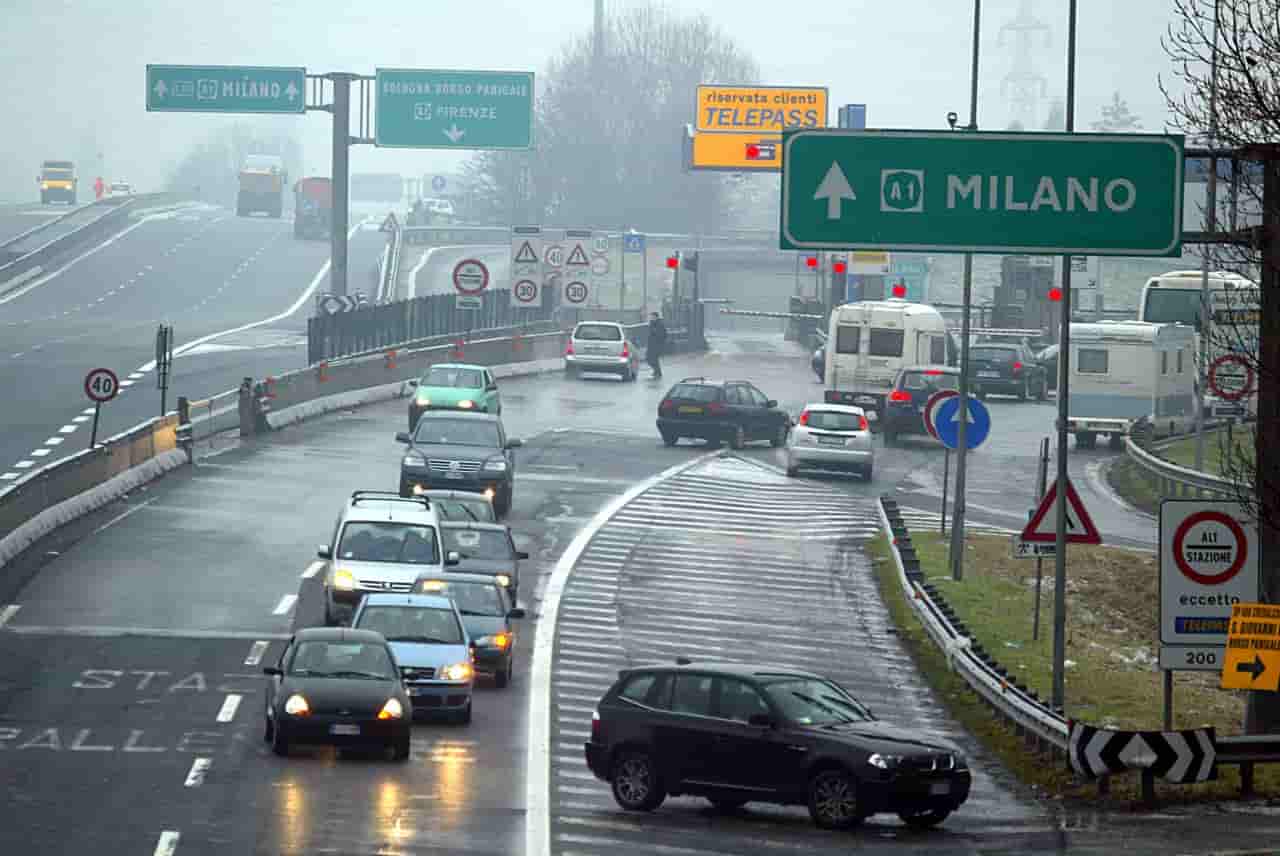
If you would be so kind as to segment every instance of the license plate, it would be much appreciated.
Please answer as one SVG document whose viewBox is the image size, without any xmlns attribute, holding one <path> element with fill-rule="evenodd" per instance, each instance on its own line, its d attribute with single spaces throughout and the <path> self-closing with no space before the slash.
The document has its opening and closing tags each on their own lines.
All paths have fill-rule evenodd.
<svg viewBox="0 0 1280 856">
<path fill-rule="evenodd" d="M 983 378 L 999 378 L 1000 376 L 998 372 L 986 371 L 979 371 L 977 374 L 978 377 Z"/>
<path fill-rule="evenodd" d="M 682 406 L 678 408 L 678 412 L 684 414 L 700 414 L 704 412 L 702 407 L 692 406 Z"/>
<path fill-rule="evenodd" d="M 869 422 L 877 421 L 878 417 L 876 412 L 874 410 L 864 413 Z"/>
<path fill-rule="evenodd" d="M 930 795 L 945 795 L 949 793 L 951 789 L 950 783 L 944 782 L 931 784 L 929 790 Z"/>
<path fill-rule="evenodd" d="M 836 437 L 819 437 L 818 440 L 820 444 L 834 446 L 843 446 L 845 442 L 844 438 Z"/>
<path fill-rule="evenodd" d="M 334 735 L 347 736 L 358 736 L 360 733 L 360 726 L 352 724 L 333 724 L 330 728 L 330 733 Z"/>
<path fill-rule="evenodd" d="M 410 696 L 425 696 L 429 694 L 431 688 L 423 687 L 412 687 L 410 690 Z"/>
<path fill-rule="evenodd" d="M 463 473 L 459 471 L 445 471 L 445 477 L 449 479 L 459 480 L 463 478 Z"/>
<path fill-rule="evenodd" d="M 876 402 L 876 398 L 869 396 L 858 396 L 853 399 L 856 404 L 865 404 L 874 405 Z"/>
</svg>

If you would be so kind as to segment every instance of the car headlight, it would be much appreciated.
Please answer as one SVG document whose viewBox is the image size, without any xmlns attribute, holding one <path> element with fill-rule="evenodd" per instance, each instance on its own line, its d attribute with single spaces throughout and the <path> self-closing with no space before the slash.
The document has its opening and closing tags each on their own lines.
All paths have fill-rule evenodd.
<svg viewBox="0 0 1280 856">
<path fill-rule="evenodd" d="M 341 569 L 334 573 L 334 587 L 338 589 L 347 590 L 353 590 L 355 587 L 355 578 L 349 570 Z"/>
<path fill-rule="evenodd" d="M 496 581 L 505 588 L 509 588 L 511 584 L 511 579 L 509 575 L 505 574 L 497 574 L 495 577 Z"/>
<path fill-rule="evenodd" d="M 475 406 L 473 400 L 460 400 L 457 406 L 461 409 L 470 409 Z"/>
<path fill-rule="evenodd" d="M 431 401 L 429 397 L 423 396 L 419 396 L 416 400 L 416 404 L 421 407 L 425 407 L 430 405 Z"/>
<path fill-rule="evenodd" d="M 389 698 L 377 715 L 378 720 L 399 719 L 403 716 L 403 708 L 399 700 L 395 698 Z"/>
<path fill-rule="evenodd" d="M 876 753 L 874 753 L 867 758 L 867 763 L 872 766 L 882 770 L 888 770 L 896 768 L 902 760 L 901 756 Z"/>
<path fill-rule="evenodd" d="M 421 592 L 436 592 L 446 590 L 446 582 L 439 580 L 423 580 L 421 586 Z"/>
<path fill-rule="evenodd" d="M 492 647 L 504 650 L 510 646 L 511 642 L 511 634 L 504 632 L 501 632 L 482 637 L 476 640 L 477 647 Z"/>
<path fill-rule="evenodd" d="M 445 666 L 440 673 L 445 680 L 452 681 L 464 681 L 470 679 L 473 675 L 472 664 L 465 662 Z"/>
<path fill-rule="evenodd" d="M 497 459 L 491 459 L 484 464 L 484 470 L 492 472 L 505 472 L 507 468 L 507 464 L 505 460 L 499 458 Z"/>
<path fill-rule="evenodd" d="M 295 716 L 307 716 L 311 713 L 307 700 L 300 694 L 293 694 L 286 702 L 284 710 L 287 714 Z"/>
<path fill-rule="evenodd" d="M 423 456 L 415 454 L 407 454 L 402 459 L 402 466 L 413 468 L 422 468 L 426 466 L 426 462 Z"/>
</svg>

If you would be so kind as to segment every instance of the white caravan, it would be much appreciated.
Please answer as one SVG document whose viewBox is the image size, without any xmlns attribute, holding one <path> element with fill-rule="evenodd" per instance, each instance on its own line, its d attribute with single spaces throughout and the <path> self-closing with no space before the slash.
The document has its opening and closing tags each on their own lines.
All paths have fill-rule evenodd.
<svg viewBox="0 0 1280 856">
<path fill-rule="evenodd" d="M 948 334 L 944 317 L 932 306 L 896 298 L 848 303 L 835 308 L 830 317 L 826 353 L 825 378 L 829 390 L 840 395 L 828 395 L 826 400 L 863 407 L 869 420 L 875 420 L 883 411 L 885 399 L 899 370 L 909 366 L 948 364 Z"/>
<path fill-rule="evenodd" d="M 1111 448 L 1120 448 L 1124 436 L 1140 421 L 1150 422 L 1154 436 L 1161 437 L 1187 431 L 1195 422 L 1195 333 L 1191 326 L 1128 321 L 1105 321 L 1096 323 L 1072 323 L 1070 330 L 1070 384 L 1068 406 L 1068 431 L 1075 435 L 1078 448 L 1093 448 L 1099 435 L 1108 435 Z"/>
</svg>

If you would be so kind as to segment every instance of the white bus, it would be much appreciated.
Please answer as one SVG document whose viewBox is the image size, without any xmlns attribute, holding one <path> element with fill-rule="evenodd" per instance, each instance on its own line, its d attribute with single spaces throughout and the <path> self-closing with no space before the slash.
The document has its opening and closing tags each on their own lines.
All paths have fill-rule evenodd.
<svg viewBox="0 0 1280 856">
<path fill-rule="evenodd" d="M 837 306 L 831 314 L 826 347 L 825 381 L 829 390 L 841 393 L 839 401 L 863 407 L 871 421 L 883 412 L 885 399 L 899 370 L 907 366 L 948 364 L 948 334 L 944 317 L 935 307 L 898 298 L 876 301 L 861 301 Z"/>
<path fill-rule="evenodd" d="M 1141 420 L 1150 424 L 1155 438 L 1185 432 L 1194 425 L 1196 376 L 1194 371 L 1195 333 L 1191 326 L 1127 321 L 1105 321 L 1096 323 L 1072 323 L 1070 333 L 1070 380 L 1067 429 L 1075 435 L 1078 448 L 1093 448 L 1099 435 L 1106 435 L 1113 450 L 1120 448 L 1124 436 Z"/>
</svg>

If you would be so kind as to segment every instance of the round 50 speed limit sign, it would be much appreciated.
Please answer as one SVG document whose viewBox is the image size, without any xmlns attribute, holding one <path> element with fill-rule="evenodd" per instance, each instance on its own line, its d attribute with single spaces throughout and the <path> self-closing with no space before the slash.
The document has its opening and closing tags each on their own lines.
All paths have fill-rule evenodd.
<svg viewBox="0 0 1280 856">
<path fill-rule="evenodd" d="M 104 368 L 95 368 L 87 374 L 84 383 L 84 391 L 89 399 L 99 404 L 112 400 L 118 393 L 120 385 L 118 377 L 112 370 Z"/>
</svg>

